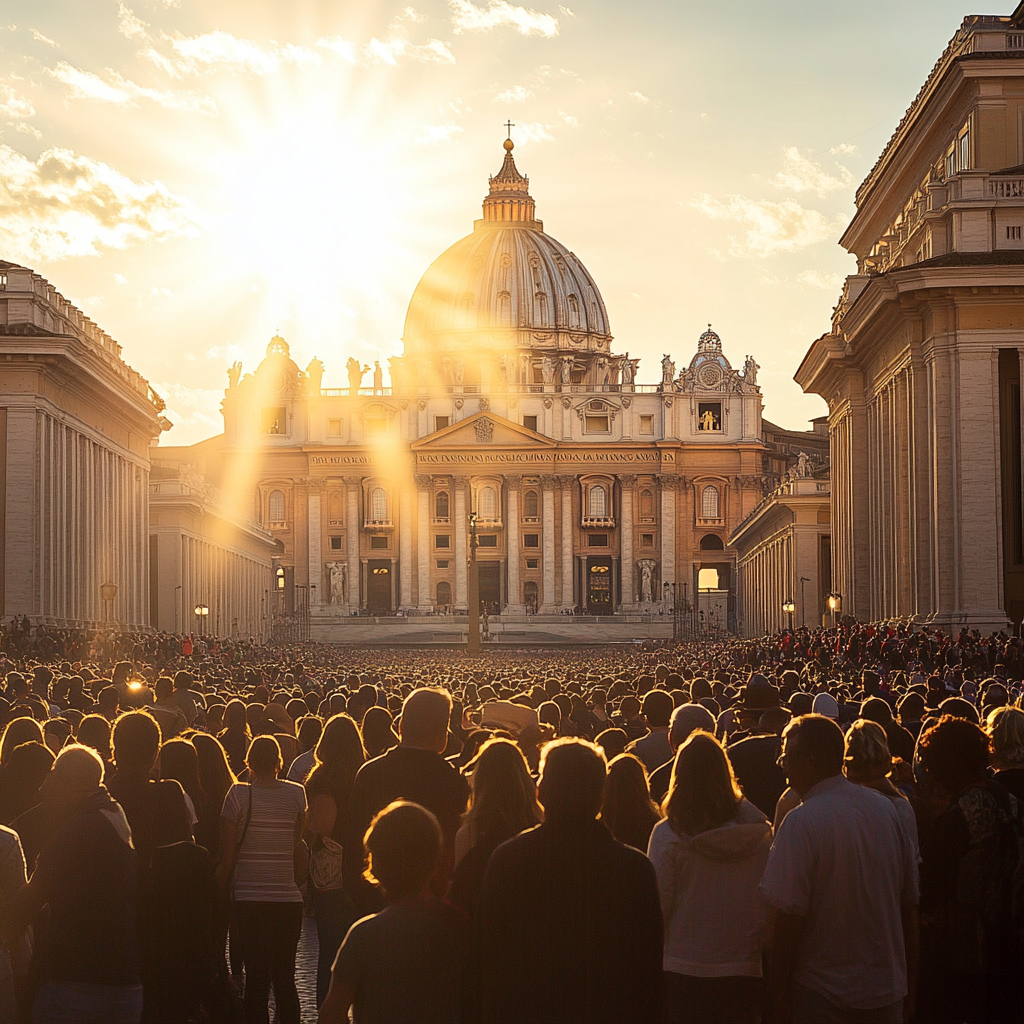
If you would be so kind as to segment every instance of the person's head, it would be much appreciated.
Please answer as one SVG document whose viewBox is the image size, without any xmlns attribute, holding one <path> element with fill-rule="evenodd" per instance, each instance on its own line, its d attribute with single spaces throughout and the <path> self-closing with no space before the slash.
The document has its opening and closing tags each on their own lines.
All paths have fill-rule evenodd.
<svg viewBox="0 0 1024 1024">
<path fill-rule="evenodd" d="M 675 756 L 668 793 L 663 804 L 663 811 L 677 834 L 695 835 L 724 825 L 735 817 L 742 795 L 725 751 L 720 742 L 710 732 L 699 730 L 691 734 L 679 748 Z"/>
<path fill-rule="evenodd" d="M 658 809 L 651 799 L 647 774 L 643 764 L 636 756 L 630 753 L 623 753 L 609 762 L 603 802 L 600 817 L 618 841 L 645 851 L 651 830 L 659 818 Z"/>
<path fill-rule="evenodd" d="M 987 717 L 987 730 L 990 740 L 991 763 L 998 770 L 1017 768 L 1024 768 L 1024 712 L 1020 708 L 1003 706 L 992 710 Z"/>
<path fill-rule="evenodd" d="M 598 734 L 595 740 L 596 744 L 602 748 L 608 761 L 624 752 L 626 746 L 629 742 L 629 736 L 624 730 L 613 727 L 604 730 Z"/>
<path fill-rule="evenodd" d="M 711 733 L 715 731 L 715 719 L 709 710 L 700 704 L 691 703 L 681 705 L 673 710 L 670 721 L 668 737 L 670 747 L 674 752 L 685 742 L 690 735 L 696 731 L 701 730 Z"/>
<path fill-rule="evenodd" d="M 925 712 L 925 699 L 919 692 L 910 691 L 901 698 L 897 706 L 900 723 L 904 725 L 920 722 Z"/>
<path fill-rule="evenodd" d="M 663 690 L 653 690 L 644 695 L 642 706 L 642 712 L 650 729 L 668 727 L 670 718 L 673 712 L 674 703 L 670 694 Z"/>
<path fill-rule="evenodd" d="M 111 760 L 111 724 L 104 716 L 97 714 L 91 714 L 85 716 L 80 723 L 77 732 L 77 741 L 96 750 L 104 760 Z"/>
<path fill-rule="evenodd" d="M 428 749 L 440 753 L 445 750 L 448 740 L 448 729 L 452 702 L 448 692 L 439 688 L 421 688 L 413 691 L 404 701 L 400 722 L 400 737 L 403 745 Z"/>
<path fill-rule="evenodd" d="M 48 774 L 39 787 L 40 796 L 47 806 L 59 816 L 70 813 L 84 801 L 98 791 L 104 780 L 104 765 L 102 760 L 92 748 L 77 744 L 72 744 L 61 750 Z"/>
<path fill-rule="evenodd" d="M 223 716 L 224 729 L 248 733 L 248 713 L 246 704 L 238 699 L 233 699 L 226 705 Z"/>
<path fill-rule="evenodd" d="M 603 751 L 595 744 L 574 737 L 567 737 L 549 742 L 543 748 L 540 763 L 540 778 L 537 789 L 539 802 L 544 809 L 546 821 L 586 821 L 595 819 L 601 810 L 607 773 L 607 765 Z"/>
<path fill-rule="evenodd" d="M 316 715 L 305 714 L 297 719 L 297 740 L 299 751 L 304 752 L 313 749 L 318 741 L 322 732 L 323 724 Z"/>
<path fill-rule="evenodd" d="M 165 779 L 154 783 L 151 797 L 151 824 L 153 831 L 153 845 L 158 847 L 191 840 L 191 818 L 185 798 L 185 792 L 181 784 L 176 779 Z"/>
<path fill-rule="evenodd" d="M 634 695 L 627 695 L 621 700 L 620 707 L 620 712 L 623 718 L 628 721 L 632 721 L 640 714 L 641 706 L 639 701 Z"/>
<path fill-rule="evenodd" d="M 861 718 L 854 722 L 846 733 L 845 742 L 844 772 L 850 781 L 863 784 L 879 782 L 890 774 L 892 769 L 892 759 L 885 730 L 875 721 Z"/>
<path fill-rule="evenodd" d="M 216 738 L 205 733 L 196 732 L 191 739 L 196 751 L 199 775 L 203 794 L 209 806 L 217 808 L 217 815 L 227 792 L 236 780 L 223 745 Z"/>
<path fill-rule="evenodd" d="M 119 773 L 125 771 L 149 772 L 155 764 L 161 743 L 161 734 L 159 725 L 147 711 L 133 711 L 121 715 L 114 724 L 112 735 L 114 762 Z"/>
<path fill-rule="evenodd" d="M 769 709 L 762 713 L 758 722 L 757 729 L 758 734 L 780 736 L 793 717 L 786 708 L 778 707 Z"/>
<path fill-rule="evenodd" d="M 829 718 L 819 715 L 810 714 L 798 717 L 788 725 L 783 734 L 783 750 L 780 760 L 792 788 L 804 797 L 813 786 L 824 780 L 841 774 L 845 755 L 844 735 L 838 725 Z"/>
<path fill-rule="evenodd" d="M 472 797 L 467 819 L 475 836 L 500 843 L 537 824 L 542 818 L 535 786 L 522 750 L 513 742 L 503 738 L 494 738 L 486 741 L 468 767 L 471 771 Z"/>
<path fill-rule="evenodd" d="M 971 786 L 985 780 L 990 763 L 989 738 L 979 726 L 965 719 L 945 715 L 923 732 L 918 743 L 918 754 L 922 770 L 944 796 L 956 797 Z"/>
<path fill-rule="evenodd" d="M 274 780 L 282 768 L 282 755 L 278 740 L 272 735 L 261 735 L 253 739 L 249 746 L 246 757 L 246 764 L 252 776 L 261 781 Z"/>
<path fill-rule="evenodd" d="M 374 706 L 366 710 L 363 718 L 361 732 L 368 756 L 372 758 L 380 755 L 398 744 L 399 739 L 393 728 L 393 720 L 391 714 L 386 707 Z"/>
<path fill-rule="evenodd" d="M 5 802 L 9 800 L 8 810 L 12 812 L 9 817 L 13 819 L 17 814 L 34 806 L 40 786 L 50 771 L 55 761 L 54 753 L 46 746 L 36 741 L 29 741 L 18 746 L 11 752 L 3 776 L 3 795 Z"/>
<path fill-rule="evenodd" d="M 373 820 L 364 838 L 364 844 L 369 860 L 365 875 L 368 880 L 380 886 L 389 902 L 393 903 L 413 899 L 425 891 L 438 863 L 441 852 L 442 838 L 441 828 L 435 816 L 420 805 L 407 801 L 395 801 L 379 812 Z"/>
<path fill-rule="evenodd" d="M 884 727 L 889 722 L 893 720 L 891 708 L 887 701 L 880 697 L 870 697 L 863 701 L 860 708 L 860 718 L 874 722 Z"/>
<path fill-rule="evenodd" d="M 314 750 L 315 766 L 313 770 L 332 777 L 336 783 L 342 783 L 346 786 L 345 799 L 357 772 L 366 759 L 363 743 L 358 729 L 353 719 L 346 713 L 341 713 L 331 717 L 326 724 Z"/>
<path fill-rule="evenodd" d="M 33 717 L 19 717 L 11 720 L 5 727 L 2 740 L 0 740 L 0 766 L 6 766 L 14 749 L 24 743 L 31 742 L 38 742 L 45 745 L 45 739 L 42 727 Z"/>
<path fill-rule="evenodd" d="M 197 805 L 201 799 L 201 785 L 199 775 L 197 751 L 190 739 L 174 738 L 163 744 L 159 754 L 160 774 L 162 778 L 176 780 Z"/>
<path fill-rule="evenodd" d="M 193 685 L 193 676 L 189 671 L 183 670 L 178 670 L 173 677 L 173 690 L 187 690 Z"/>
</svg>

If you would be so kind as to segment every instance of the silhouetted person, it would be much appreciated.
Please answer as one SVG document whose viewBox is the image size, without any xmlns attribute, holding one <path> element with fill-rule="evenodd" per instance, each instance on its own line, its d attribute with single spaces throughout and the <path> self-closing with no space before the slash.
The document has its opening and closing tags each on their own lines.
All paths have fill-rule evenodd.
<svg viewBox="0 0 1024 1024">
<path fill-rule="evenodd" d="M 477 909 L 483 1021 L 487 1024 L 621 1024 L 655 1024 L 659 1021 L 662 957 L 662 920 L 654 868 L 644 855 L 617 842 L 598 819 L 606 782 L 606 762 L 601 749 L 588 742 L 566 737 L 545 746 L 537 795 L 546 815 L 544 823 L 498 847 L 490 860 Z"/>
</svg>

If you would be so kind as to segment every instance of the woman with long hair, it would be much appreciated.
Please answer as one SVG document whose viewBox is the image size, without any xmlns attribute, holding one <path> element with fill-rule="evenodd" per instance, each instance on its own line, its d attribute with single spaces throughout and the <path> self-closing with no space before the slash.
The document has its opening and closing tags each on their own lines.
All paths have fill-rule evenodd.
<svg viewBox="0 0 1024 1024">
<path fill-rule="evenodd" d="M 608 775 L 601 815 L 601 819 L 617 841 L 646 853 L 652 831 L 660 818 L 658 807 L 651 799 L 646 769 L 641 761 L 632 753 L 622 753 L 608 763 Z"/>
<path fill-rule="evenodd" d="M 178 737 L 170 740 L 162 744 L 158 760 L 160 777 L 164 779 L 177 781 L 184 791 L 193 830 L 198 822 L 198 811 L 203 802 L 201 785 L 198 766 L 198 755 L 192 741 Z"/>
<path fill-rule="evenodd" d="M 228 755 L 230 767 L 237 777 L 245 770 L 245 759 L 252 737 L 249 726 L 246 706 L 241 700 L 233 699 L 227 705 L 224 712 L 224 728 L 217 736 Z"/>
<path fill-rule="evenodd" d="M 309 811 L 305 837 L 311 853 L 311 880 L 319 946 L 317 978 L 317 1005 L 321 1004 L 329 989 L 332 964 L 347 931 L 357 917 L 351 895 L 343 889 L 340 874 L 341 843 L 347 823 L 346 816 L 355 775 L 366 759 L 363 741 L 355 722 L 348 714 L 342 713 L 329 718 L 315 748 L 315 764 L 305 783 Z"/>
<path fill-rule="evenodd" d="M 759 892 L 773 833 L 763 814 L 742 796 L 723 745 L 709 732 L 695 731 L 676 752 L 669 791 L 662 808 L 666 817 L 652 831 L 648 853 L 657 875 L 664 922 L 664 961 L 667 1020 L 671 1024 L 752 1024 L 760 1019 L 762 992 L 762 953 L 766 943 L 767 907 Z"/>
<path fill-rule="evenodd" d="M 23 813 L 40 803 L 39 788 L 50 771 L 55 760 L 54 754 L 46 745 L 35 741 L 29 741 L 14 748 L 0 777 L 0 825 L 8 826 Z"/>
<path fill-rule="evenodd" d="M 470 806 L 455 839 L 456 866 L 448 896 L 448 900 L 471 915 L 476 906 L 488 860 L 497 846 L 527 829 L 533 828 L 543 820 L 543 812 L 537 801 L 535 785 L 522 752 L 513 741 L 494 737 L 485 743 L 466 770 L 471 776 L 472 792 Z"/>
<path fill-rule="evenodd" d="M 391 714 L 386 708 L 375 705 L 367 710 L 363 717 L 361 729 L 362 738 L 367 758 L 372 759 L 377 757 L 399 744 L 399 738 L 393 727 L 393 719 Z"/>
</svg>

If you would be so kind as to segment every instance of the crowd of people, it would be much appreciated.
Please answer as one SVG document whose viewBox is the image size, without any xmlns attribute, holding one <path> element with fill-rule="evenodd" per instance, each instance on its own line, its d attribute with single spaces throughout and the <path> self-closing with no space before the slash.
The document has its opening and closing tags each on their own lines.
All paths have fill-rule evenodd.
<svg viewBox="0 0 1024 1024">
<path fill-rule="evenodd" d="M 494 651 L 475 659 L 442 650 L 346 649 L 308 643 L 273 648 L 247 640 L 51 630 L 16 622 L 0 638 L 0 1021 L 69 1022 L 301 1022 L 295 961 L 305 918 L 316 922 L 316 1005 L 323 1024 L 658 1024 L 1019 1023 L 1024 1017 L 1024 709 L 1024 649 L 1019 638 L 889 624 L 789 631 L 763 639 Z"/>
</svg>

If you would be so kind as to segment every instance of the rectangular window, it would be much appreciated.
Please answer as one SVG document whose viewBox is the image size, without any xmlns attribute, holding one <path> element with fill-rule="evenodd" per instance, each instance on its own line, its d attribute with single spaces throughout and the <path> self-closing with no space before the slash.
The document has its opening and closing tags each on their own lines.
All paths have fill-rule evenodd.
<svg viewBox="0 0 1024 1024">
<path fill-rule="evenodd" d="M 639 433 L 643 435 L 653 435 L 654 431 L 654 419 L 653 415 L 641 415 L 639 418 Z"/>
<path fill-rule="evenodd" d="M 434 430 L 437 431 L 448 427 L 450 421 L 448 416 L 438 415 L 434 417 Z"/>
<path fill-rule="evenodd" d="M 589 545 L 592 547 L 608 547 L 608 534 L 592 534 L 588 536 Z"/>
<path fill-rule="evenodd" d="M 331 550 L 341 550 L 342 546 L 342 540 L 341 536 L 330 536 L 330 544 Z"/>
<path fill-rule="evenodd" d="M 527 569 L 539 569 L 539 559 L 535 558 L 525 560 Z"/>
<path fill-rule="evenodd" d="M 609 430 L 609 419 L 607 415 L 586 415 L 584 419 L 586 433 L 607 433 Z"/>
<path fill-rule="evenodd" d="M 485 535 L 478 537 L 478 541 L 479 547 L 487 547 L 496 548 L 498 539 L 496 535 Z"/>
<path fill-rule="evenodd" d="M 539 534 L 525 534 L 523 538 L 524 547 L 529 548 L 539 548 Z"/>
<path fill-rule="evenodd" d="M 971 165 L 970 154 L 970 132 L 968 128 L 960 137 L 959 140 L 958 166 L 960 171 L 968 169 Z"/>
<path fill-rule="evenodd" d="M 697 429 L 702 432 L 709 431 L 722 431 L 722 407 L 720 402 L 700 402 L 698 406 L 698 414 Z"/>
<path fill-rule="evenodd" d="M 946 177 L 949 178 L 953 176 L 957 173 L 957 164 L 956 149 L 955 147 L 946 155 Z"/>
<path fill-rule="evenodd" d="M 646 548 L 654 548 L 654 535 L 649 533 L 641 534 L 641 547 Z"/>
<path fill-rule="evenodd" d="M 1009 50 L 1020 50 L 1024 49 L 1024 34 L 1008 34 L 1006 38 L 1006 48 Z"/>
<path fill-rule="evenodd" d="M 387 428 L 387 420 L 383 417 L 368 417 L 365 420 L 365 429 L 367 434 L 382 434 L 386 432 Z"/>
<path fill-rule="evenodd" d="M 283 407 L 262 408 L 261 423 L 261 429 L 264 434 L 277 435 L 281 435 L 287 433 L 287 422 L 286 409 Z"/>
<path fill-rule="evenodd" d="M 450 564 L 450 560 L 444 559 L 446 560 L 436 560 L 436 567 L 439 569 L 448 569 Z"/>
<path fill-rule="evenodd" d="M 526 428 L 536 432 L 538 431 L 538 417 L 535 415 L 524 415 L 523 420 L 523 424 Z"/>
<path fill-rule="evenodd" d="M 385 535 L 375 535 L 370 537 L 370 548 L 374 550 L 386 550 L 389 546 L 388 537 Z"/>
<path fill-rule="evenodd" d="M 451 539 L 450 535 L 435 535 L 435 548 L 442 549 L 447 549 L 451 547 Z"/>
<path fill-rule="evenodd" d="M 342 419 L 328 419 L 328 436 L 340 436 L 342 433 Z"/>
<path fill-rule="evenodd" d="M 1006 236 L 1007 240 L 1022 240 L 1022 225 L 1008 225 L 1006 228 Z"/>
</svg>

